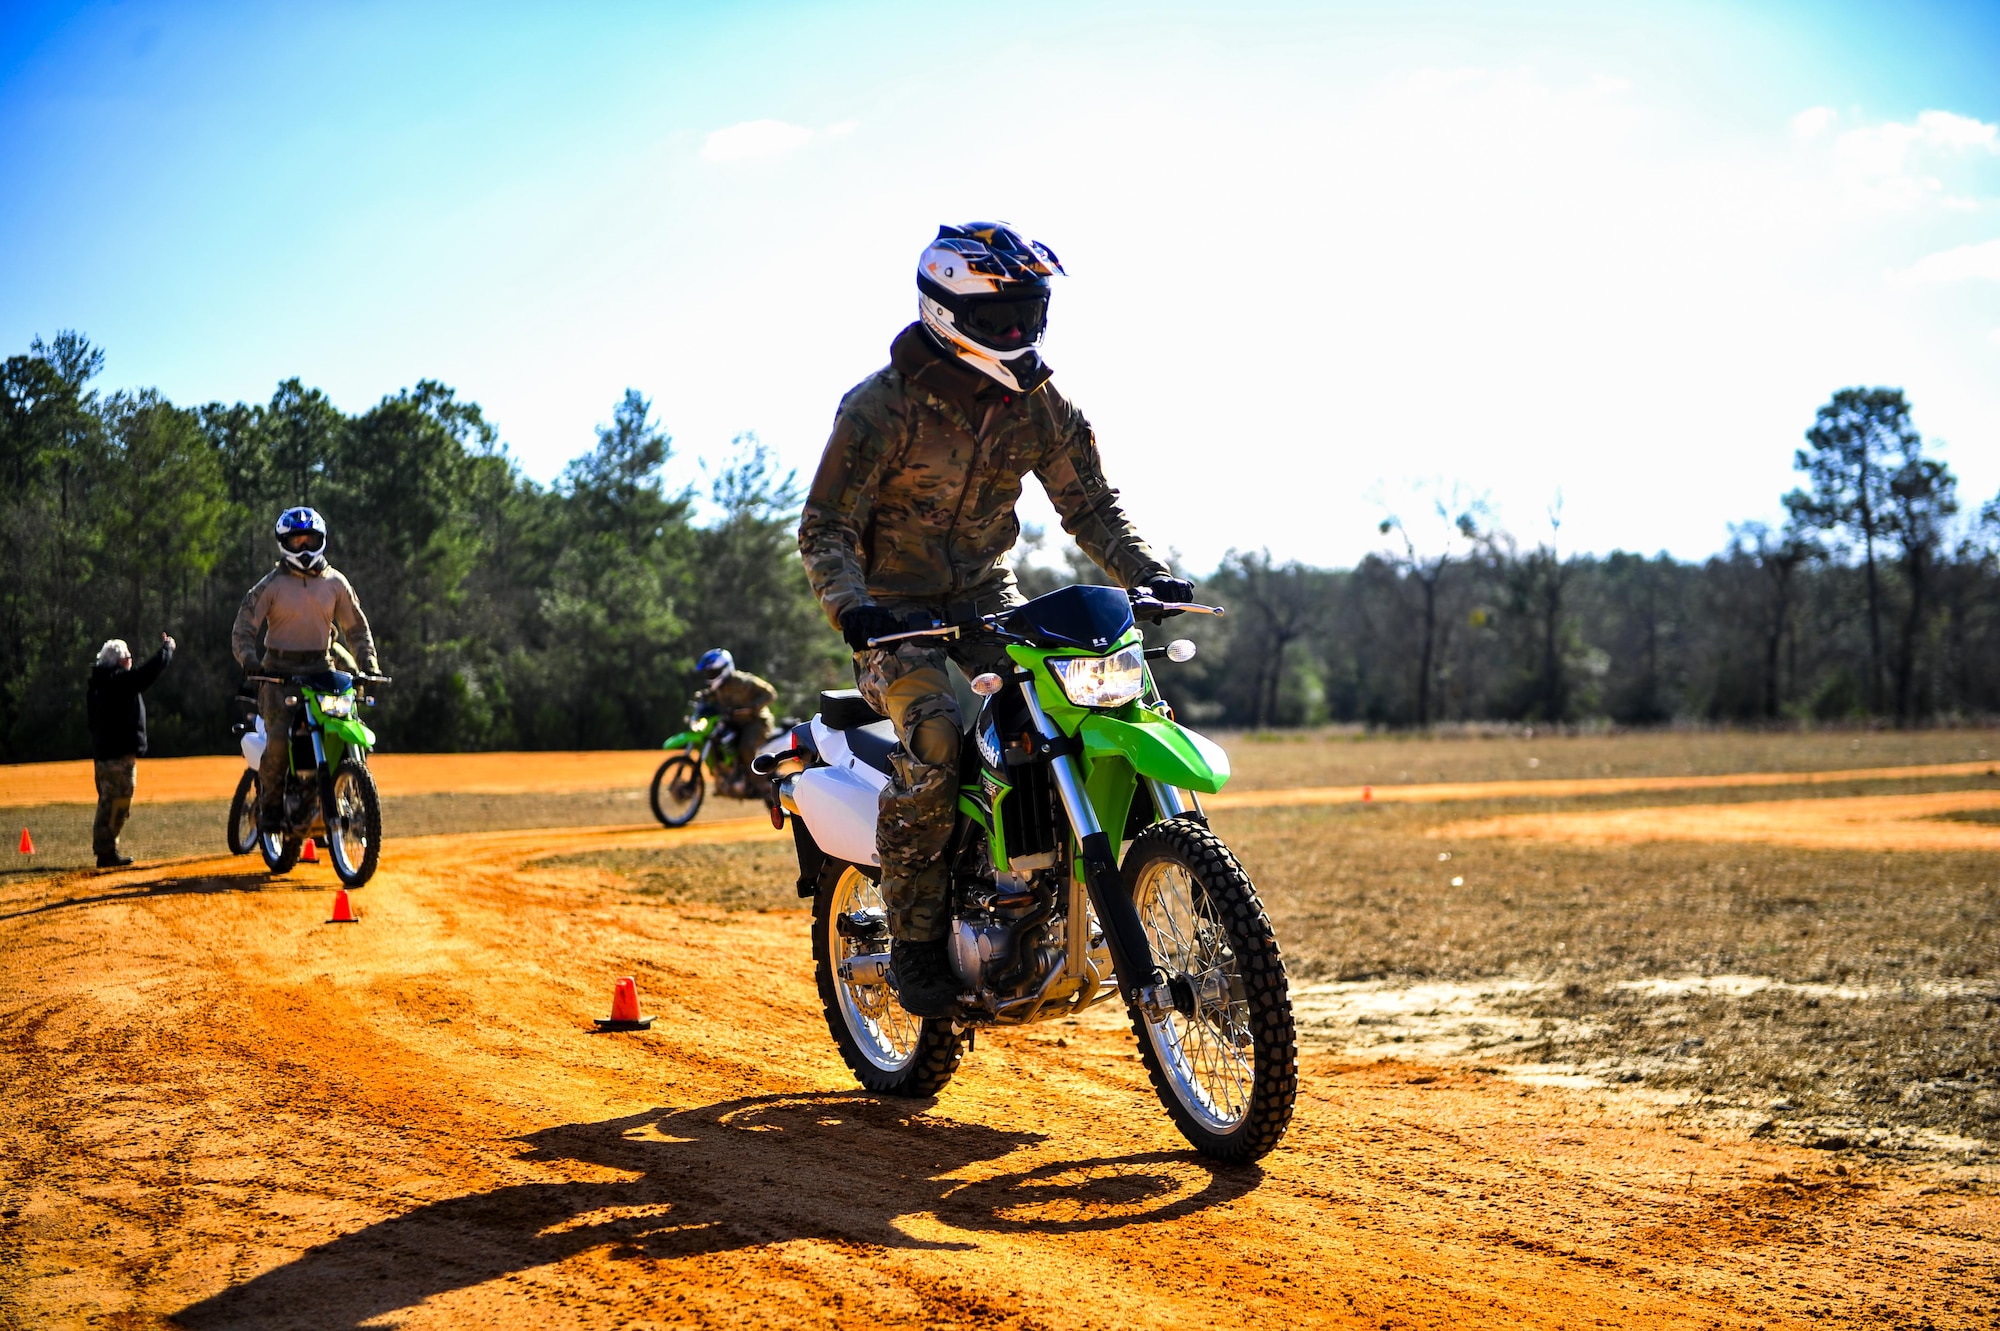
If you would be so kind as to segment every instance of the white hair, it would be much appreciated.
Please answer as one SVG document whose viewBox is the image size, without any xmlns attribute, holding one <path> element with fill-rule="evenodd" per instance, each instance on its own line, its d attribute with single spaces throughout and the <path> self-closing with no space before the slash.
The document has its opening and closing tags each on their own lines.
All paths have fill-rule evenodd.
<svg viewBox="0 0 2000 1331">
<path fill-rule="evenodd" d="M 97 657 L 97 665 L 102 666 L 110 666 L 131 659 L 131 650 L 124 640 L 115 638 L 106 641 L 102 646 Z"/>
</svg>

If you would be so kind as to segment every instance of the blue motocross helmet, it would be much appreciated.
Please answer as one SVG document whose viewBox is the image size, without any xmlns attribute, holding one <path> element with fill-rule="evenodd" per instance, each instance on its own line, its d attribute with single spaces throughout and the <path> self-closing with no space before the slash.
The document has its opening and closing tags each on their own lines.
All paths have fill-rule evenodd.
<svg viewBox="0 0 2000 1331">
<path fill-rule="evenodd" d="M 321 515 L 313 508 L 301 506 L 288 509 L 279 515 L 274 532 L 283 560 L 292 568 L 307 574 L 317 573 L 326 566 L 327 525 Z"/>
<path fill-rule="evenodd" d="M 700 657 L 697 663 L 697 671 L 711 687 L 728 678 L 734 671 L 733 657 L 729 651 L 718 648 L 709 650 Z"/>
</svg>

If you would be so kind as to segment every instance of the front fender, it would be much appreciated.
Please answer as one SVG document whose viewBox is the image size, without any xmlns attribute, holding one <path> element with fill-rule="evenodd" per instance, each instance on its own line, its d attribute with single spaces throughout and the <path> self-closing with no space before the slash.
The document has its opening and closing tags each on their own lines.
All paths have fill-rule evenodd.
<svg viewBox="0 0 2000 1331">
<path fill-rule="evenodd" d="M 1079 730 L 1086 758 L 1113 756 L 1124 758 L 1138 775 L 1159 780 L 1170 786 L 1207 793 L 1217 793 L 1230 777 L 1230 762 L 1222 749 L 1206 738 L 1143 706 L 1134 706 L 1126 719 L 1099 711 L 1085 715 Z"/>
<path fill-rule="evenodd" d="M 370 749 L 376 746 L 376 737 L 371 728 L 358 719 L 323 717 L 322 722 L 324 731 L 351 746 Z"/>
<path fill-rule="evenodd" d="M 697 749 L 705 738 L 705 733 L 691 730 L 681 732 L 667 739 L 663 744 L 663 749 L 670 750 Z"/>
</svg>

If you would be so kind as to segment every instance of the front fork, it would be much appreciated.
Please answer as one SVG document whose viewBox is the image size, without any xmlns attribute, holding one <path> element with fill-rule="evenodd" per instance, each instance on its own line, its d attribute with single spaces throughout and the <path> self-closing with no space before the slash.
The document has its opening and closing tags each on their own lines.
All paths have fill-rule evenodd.
<svg viewBox="0 0 2000 1331">
<path fill-rule="evenodd" d="M 1170 1003 L 1137 910 L 1116 862 L 1114 843 L 1100 825 L 1069 752 L 1057 752 L 1049 761 L 1059 796 L 1079 845 L 1091 902 L 1104 932 L 1121 990 L 1127 1002 L 1151 1014 Z M 1041 707 L 1032 678 L 1022 681 L 1020 687 L 1033 723 L 1045 741 L 1059 746 L 1071 743 Z"/>
</svg>

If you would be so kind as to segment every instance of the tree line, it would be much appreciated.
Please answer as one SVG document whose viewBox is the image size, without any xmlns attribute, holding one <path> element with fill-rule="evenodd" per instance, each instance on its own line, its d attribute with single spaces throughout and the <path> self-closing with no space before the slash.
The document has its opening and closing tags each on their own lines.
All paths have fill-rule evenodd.
<svg viewBox="0 0 2000 1331">
<path fill-rule="evenodd" d="M 1794 458 L 1800 484 L 1783 497 L 1783 524 L 1738 523 L 1728 548 L 1701 562 L 1620 552 L 1602 556 L 1563 552 L 1559 506 L 1538 539 L 1526 541 L 1493 525 L 1483 504 L 1456 491 L 1433 494 L 1420 514 L 1386 513 L 1380 525 L 1388 546 L 1347 571 L 1273 561 L 1267 554 L 1232 552 L 1202 585 L 1203 594 L 1230 607 L 1227 619 L 1173 621 L 1204 645 L 1195 665 L 1162 675 L 1162 687 L 1189 717 L 1246 728 L 1340 722 L 1407 728 L 1466 722 L 1662 724 L 1926 723 L 1989 720 L 2000 713 L 2000 499 L 1963 506 L 1951 468 L 1927 450 L 1900 389 L 1848 388 L 1820 408 Z"/>
<path fill-rule="evenodd" d="M 229 630 L 245 591 L 277 562 L 271 524 L 283 507 L 309 503 L 328 517 L 331 560 L 353 580 L 393 681 L 371 719 L 389 749 L 436 750 L 632 747 L 660 743 L 686 713 L 694 657 L 721 644 L 795 700 L 846 679 L 846 652 L 812 600 L 795 550 L 796 487 L 751 435 L 740 438 L 702 503 L 662 479 L 671 446 L 640 393 L 628 391 L 595 441 L 550 487 L 526 479 L 476 405 L 428 379 L 350 416 L 296 378 L 279 385 L 267 404 L 176 405 L 154 390 L 102 394 L 93 388 L 104 354 L 77 333 L 64 333 L 7 359 L 0 371 L 0 762 L 86 755 L 85 676 L 102 640 L 123 636 L 143 658 L 169 630 L 182 649 L 148 697 L 152 753 L 225 752 L 239 670 L 229 655 Z"/>
<path fill-rule="evenodd" d="M 240 597 L 276 560 L 270 525 L 282 507 L 310 503 L 329 517 L 333 561 L 354 580 L 394 680 L 373 718 L 389 749 L 438 750 L 628 747 L 658 743 L 685 715 L 694 657 L 719 644 L 778 686 L 785 709 L 806 711 L 816 690 L 850 683 L 846 652 L 811 600 L 794 546 L 799 488 L 752 436 L 741 436 L 702 497 L 664 481 L 671 444 L 640 393 L 628 390 L 590 448 L 545 487 L 524 476 L 476 405 L 429 379 L 350 416 L 295 378 L 264 402 L 178 406 L 154 390 L 99 392 L 102 350 L 68 332 L 5 360 L 0 387 L 0 762 L 84 755 L 84 677 L 102 639 L 124 636 L 142 656 L 164 629 L 183 649 L 149 697 L 153 753 L 227 752 L 230 699 L 241 681 L 227 642 Z M 1962 513 L 1953 473 L 1924 447 L 1900 391 L 1848 389 L 1821 409 L 1796 459 L 1801 479 L 1779 528 L 1742 523 L 1728 549 L 1704 561 L 1563 551 L 1559 509 L 1533 542 L 1498 527 L 1478 499 L 1441 491 L 1416 511 L 1384 514 L 1384 549 L 1350 569 L 1327 569 L 1234 551 L 1199 586 L 1230 615 L 1169 624 L 1203 643 L 1197 661 L 1161 675 L 1169 696 L 1191 721 L 1253 728 L 1340 721 L 1408 728 L 1458 722 L 1789 723 L 1987 718 L 2000 712 L 2000 499 Z M 1020 569 L 1029 593 L 1100 576 L 1073 547 Z"/>
</svg>

